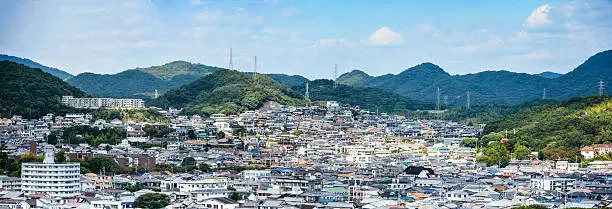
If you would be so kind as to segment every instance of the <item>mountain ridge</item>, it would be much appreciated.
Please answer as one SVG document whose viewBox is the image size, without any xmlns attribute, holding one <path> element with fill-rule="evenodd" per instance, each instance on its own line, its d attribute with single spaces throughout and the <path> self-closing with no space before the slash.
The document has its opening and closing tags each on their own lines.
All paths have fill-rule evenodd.
<svg viewBox="0 0 612 209">
<path fill-rule="evenodd" d="M 31 68 L 25 65 L 6 60 L 0 62 L 0 92 L 0 117 L 9 117 L 12 115 L 21 115 L 25 118 L 37 118 L 50 113 L 59 114 L 71 111 L 73 109 L 61 104 L 61 97 L 70 95 L 77 97 L 86 97 L 87 95 L 80 90 L 70 85 L 59 78 L 38 68 Z"/>
<path fill-rule="evenodd" d="M 33 61 L 29 59 L 20 57 L 3 54 L 0 54 L 0 61 L 11 61 L 20 64 L 22 64 L 31 68 L 38 68 L 45 72 L 49 73 L 52 75 L 64 80 L 72 76 L 71 74 L 62 70 L 55 68 L 46 66 L 39 63 Z"/>
</svg>

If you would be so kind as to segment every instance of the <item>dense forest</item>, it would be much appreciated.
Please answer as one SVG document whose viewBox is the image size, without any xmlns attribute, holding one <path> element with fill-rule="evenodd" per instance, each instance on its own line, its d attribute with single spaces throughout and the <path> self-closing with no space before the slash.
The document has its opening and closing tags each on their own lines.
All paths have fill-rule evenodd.
<svg viewBox="0 0 612 209">
<path fill-rule="evenodd" d="M 547 99 L 539 99 L 515 105 L 499 105 L 495 104 L 481 105 L 477 105 L 471 106 L 468 110 L 466 106 L 450 107 L 445 111 L 440 113 L 433 113 L 426 111 L 414 111 L 407 113 L 411 116 L 418 119 L 436 119 L 456 121 L 460 122 L 465 121 L 478 124 L 487 123 L 500 120 L 508 116 L 519 113 L 521 111 L 529 108 L 534 107 L 559 103 L 559 101 Z M 445 108 L 443 104 L 441 108 Z"/>
<path fill-rule="evenodd" d="M 577 161 L 576 157 L 580 158 L 579 148 L 596 143 L 612 143 L 612 98 L 607 96 L 590 96 L 592 97 L 575 98 L 555 104 L 529 108 L 517 114 L 505 117 L 497 121 L 489 123 L 485 131 L 486 135 L 478 142 L 481 147 L 488 146 L 489 142 L 494 141 L 498 141 L 502 138 L 506 138 L 509 140 L 503 144 L 506 149 L 511 152 L 515 152 L 515 145 L 519 144 L 526 147 L 531 151 L 537 152 L 541 152 L 541 158 L 548 159 L 568 159 L 573 161 Z"/>
<path fill-rule="evenodd" d="M 223 69 L 215 72 L 177 89 L 171 90 L 159 98 L 152 101 L 152 105 L 163 107 L 183 107 L 186 114 L 197 114 L 208 115 L 216 113 L 235 114 L 248 110 L 252 110 L 262 107 L 265 102 L 272 101 L 287 105 L 304 104 L 303 96 L 287 87 L 273 80 L 268 76 L 260 74 L 253 76 L 248 76 L 241 72 L 233 70 L 227 70 Z"/>
<path fill-rule="evenodd" d="M 8 61 L 0 61 L 0 90 L 0 117 L 9 117 L 13 115 L 21 115 L 27 118 L 37 118 L 49 113 L 62 114 L 74 110 L 61 104 L 61 96 L 70 95 L 77 97 L 84 97 L 88 95 L 78 89 L 73 87 L 56 77 L 39 69 L 30 68 L 24 65 Z"/>
<path fill-rule="evenodd" d="M 367 87 L 355 87 L 339 84 L 334 88 L 333 81 L 329 80 L 320 79 L 309 82 L 309 87 L 310 99 L 313 101 L 337 101 L 341 103 L 360 106 L 361 109 L 367 109 L 371 111 L 376 111 L 392 113 L 404 113 L 409 110 L 430 109 L 434 108 L 433 104 L 412 99 L 380 89 Z M 302 85 L 292 87 L 296 92 L 305 93 L 305 83 L 301 84 Z"/>
</svg>

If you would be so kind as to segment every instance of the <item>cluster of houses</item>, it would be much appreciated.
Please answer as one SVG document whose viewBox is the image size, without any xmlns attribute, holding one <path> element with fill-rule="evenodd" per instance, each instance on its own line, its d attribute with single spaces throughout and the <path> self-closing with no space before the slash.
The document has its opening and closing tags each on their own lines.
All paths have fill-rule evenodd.
<svg viewBox="0 0 612 209">
<path fill-rule="evenodd" d="M 32 192 L 27 182 L 36 178 L 36 172 L 25 177 L 0 176 L 0 208 L 133 208 L 137 197 L 150 193 L 164 193 L 171 199 L 168 209 L 206 208 L 211 209 L 318 209 L 441 208 L 511 208 L 526 205 L 542 205 L 551 208 L 577 207 L 592 208 L 608 206 L 612 198 L 612 161 L 593 161 L 586 167 L 566 161 L 513 160 L 504 168 L 492 167 L 476 162 L 476 149 L 460 146 L 461 139 L 478 137 L 485 127 L 440 120 L 418 120 L 396 115 L 378 114 L 335 103 L 328 103 L 329 107 L 288 107 L 276 105 L 266 105 L 266 109 L 245 112 L 238 115 L 214 114 L 208 117 L 179 115 L 177 110 L 157 110 L 168 118 L 167 122 L 154 122 L 119 120 L 99 121 L 86 114 L 72 114 L 61 116 L 48 115 L 40 119 L 24 119 L 18 116 L 0 120 L 3 151 L 14 158 L 29 152 L 41 155 L 51 146 L 45 143 L 45 137 L 73 125 L 85 125 L 100 128 L 125 127 L 128 133 L 120 143 L 98 145 L 61 143 L 55 147 L 64 151 L 69 158 L 110 157 L 124 168 L 140 168 L 136 174 L 80 173 L 79 191 L 73 195 L 57 194 L 51 191 Z M 146 125 L 167 127 L 174 130 L 162 138 L 150 136 L 141 128 Z M 594 157 L 608 152 L 607 145 L 592 145 L 581 150 L 586 159 L 591 149 Z M 193 159 L 192 165 L 200 165 L 210 169 L 176 172 L 171 169 L 185 164 L 187 158 Z M 173 165 L 166 169 L 160 169 L 163 165 Z"/>
</svg>

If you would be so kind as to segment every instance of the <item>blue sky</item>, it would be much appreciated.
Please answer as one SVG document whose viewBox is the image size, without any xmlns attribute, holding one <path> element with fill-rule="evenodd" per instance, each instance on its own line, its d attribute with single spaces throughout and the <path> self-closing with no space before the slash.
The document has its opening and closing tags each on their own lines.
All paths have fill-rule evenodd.
<svg viewBox="0 0 612 209">
<path fill-rule="evenodd" d="M 612 48 L 612 1 L 541 1 L 537 0 L 521 1 L 367 1 L 363 0 L 345 1 L 298 1 L 276 0 L 250 1 L 208 1 L 204 0 L 180 1 L 80 1 L 76 0 L 54 1 L 20 1 L 0 0 L 0 53 L 23 57 L 76 74 L 84 72 L 115 73 L 128 69 L 158 65 L 177 60 L 182 60 L 223 67 L 228 66 L 229 48 L 233 48 L 235 69 L 249 72 L 253 67 L 253 56 L 258 56 L 258 72 L 298 74 L 313 78 L 332 78 L 334 64 L 338 64 L 340 73 L 360 69 L 372 75 L 396 73 L 423 62 L 433 62 L 452 74 L 474 73 L 485 70 L 507 70 L 516 72 L 535 73 L 550 71 L 566 73 L 597 52 Z"/>
</svg>

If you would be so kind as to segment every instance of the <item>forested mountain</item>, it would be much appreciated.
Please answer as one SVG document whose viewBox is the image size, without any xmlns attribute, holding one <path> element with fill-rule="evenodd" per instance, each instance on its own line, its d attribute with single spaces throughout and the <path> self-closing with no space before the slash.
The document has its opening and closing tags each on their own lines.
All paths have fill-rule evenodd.
<svg viewBox="0 0 612 209">
<path fill-rule="evenodd" d="M 168 90 L 186 84 L 220 69 L 219 68 L 198 64 L 194 64 L 183 61 L 176 61 L 160 66 L 155 66 L 147 68 L 138 68 L 121 72 L 116 74 L 105 74 L 83 73 L 68 79 L 67 82 L 76 87 L 92 95 L 110 97 L 131 97 L 149 99 L 153 97 L 155 90 L 162 94 Z"/>
<path fill-rule="evenodd" d="M 56 113 L 54 114 L 64 113 L 72 109 L 61 104 L 61 96 L 70 95 L 77 97 L 83 97 L 87 95 L 78 89 L 73 87 L 56 77 L 37 68 L 31 68 L 24 65 L 9 61 L 0 61 L 0 98 L 0 117 L 8 117 L 14 115 L 21 115 L 28 118 L 37 118 L 48 113 Z"/>
<path fill-rule="evenodd" d="M 546 87 L 546 97 L 551 99 L 564 100 L 574 97 L 592 95 L 597 93 L 597 82 L 601 80 L 606 83 L 612 83 L 612 49 L 597 54 L 591 57 L 573 71 L 555 78 L 547 78 L 540 75 L 535 75 L 505 71 L 486 71 L 474 74 L 460 75 L 450 75 L 438 66 L 431 63 L 424 63 L 408 69 L 396 75 L 390 74 L 374 77 L 368 75 L 360 71 L 353 71 L 340 76 L 339 82 L 359 86 L 377 87 L 410 97 L 427 101 L 435 101 L 437 87 L 440 88 L 442 98 L 446 97 L 449 106 L 458 106 L 467 104 L 467 92 L 470 92 L 471 104 L 517 104 L 541 98 Z"/>
<path fill-rule="evenodd" d="M 536 75 L 546 78 L 552 79 L 557 78 L 563 75 L 563 74 L 558 73 L 554 72 L 547 71 L 545 72 L 544 72 L 537 74 Z"/>
<path fill-rule="evenodd" d="M 552 105 L 547 105 L 530 108 L 514 115 L 509 116 L 488 124 L 486 130 L 487 134 L 480 143 L 484 145 L 490 141 L 505 137 L 510 140 L 504 144 L 511 150 L 517 142 L 533 151 L 541 151 L 545 158 L 550 159 L 569 159 L 580 155 L 579 150 L 581 147 L 595 143 L 612 143 L 612 97 L 602 96 L 590 96 L 592 97 L 575 98 Z"/>
<path fill-rule="evenodd" d="M 43 65 L 33 61 L 29 59 L 12 56 L 6 55 L 0 55 L 0 61 L 5 61 L 3 60 L 11 61 L 17 63 L 22 64 L 31 68 L 38 68 L 45 72 L 46 72 L 63 80 L 67 78 L 72 76 L 72 75 L 66 72 L 59 69 L 46 66 Z"/>
<path fill-rule="evenodd" d="M 371 111 L 376 111 L 392 113 L 401 113 L 410 110 L 434 109 L 434 104 L 416 100 L 380 89 L 368 87 L 353 87 L 342 84 L 338 84 L 335 89 L 331 80 L 320 79 L 309 82 L 309 87 L 310 99 L 313 101 L 337 101 L 344 104 L 358 105 L 363 109 L 367 109 Z M 296 92 L 305 93 L 305 82 L 301 85 L 292 87 Z"/>
<path fill-rule="evenodd" d="M 183 107 L 185 113 L 190 114 L 196 113 L 206 115 L 217 113 L 236 114 L 248 110 L 253 110 L 262 107 L 265 102 L 272 101 L 287 105 L 305 104 L 302 95 L 279 83 L 267 76 L 259 73 L 255 76 L 247 76 L 245 73 L 233 70 L 222 69 L 192 82 L 177 89 L 171 90 L 159 98 L 152 101 L 151 104 L 162 107 Z"/>
<path fill-rule="evenodd" d="M 358 83 L 368 79 L 372 78 L 371 76 L 362 71 L 358 70 L 353 70 L 353 71 L 343 74 L 336 79 L 337 82 L 343 84 L 347 85 L 352 86 Z"/>
<path fill-rule="evenodd" d="M 267 76 L 280 83 L 287 86 L 291 87 L 301 85 L 303 85 L 308 79 L 302 76 L 298 75 L 294 75 L 276 74 L 266 74 Z"/>
</svg>

